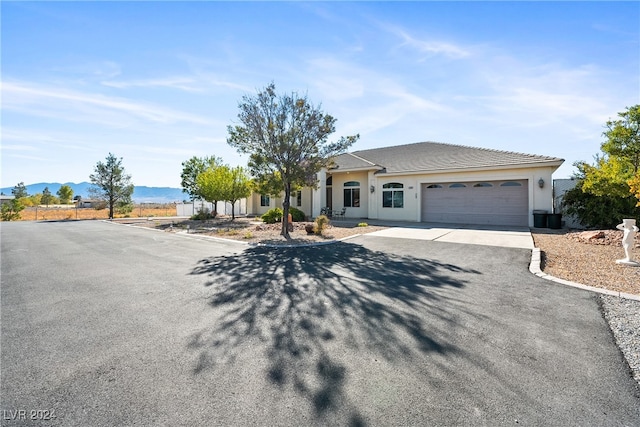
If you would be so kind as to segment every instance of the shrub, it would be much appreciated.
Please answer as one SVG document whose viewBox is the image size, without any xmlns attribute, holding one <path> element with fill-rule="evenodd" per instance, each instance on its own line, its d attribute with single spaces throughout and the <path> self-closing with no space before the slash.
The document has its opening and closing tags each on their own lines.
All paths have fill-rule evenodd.
<svg viewBox="0 0 640 427">
<path fill-rule="evenodd" d="M 289 212 L 292 216 L 293 223 L 294 222 L 303 222 L 305 219 L 305 215 L 303 211 L 294 207 L 289 207 Z"/>
<path fill-rule="evenodd" d="M 323 235 L 322 234 L 326 227 L 329 223 L 329 218 L 325 215 L 321 215 L 316 218 L 315 223 L 314 230 L 315 234 L 319 235 Z"/>
<path fill-rule="evenodd" d="M 613 228 L 620 223 L 623 218 L 635 218 L 640 220 L 640 208 L 635 207 L 635 197 L 621 197 L 609 194 L 600 196 L 589 193 L 583 192 L 580 185 L 566 192 L 563 198 L 563 206 L 567 214 L 571 215 L 575 215 L 581 224 L 589 228 Z"/>
<path fill-rule="evenodd" d="M 21 199 L 14 199 L 9 202 L 5 204 L 2 204 L 1 213 L 1 217 L 2 221 L 6 221 L 19 220 L 21 217 L 20 212 L 24 209 L 24 205 L 22 204 Z"/>
<path fill-rule="evenodd" d="M 276 207 L 271 209 L 264 214 L 261 217 L 264 222 L 268 224 L 273 224 L 282 221 L 283 213 L 282 209 Z"/>
<path fill-rule="evenodd" d="M 368 227 L 368 223 L 364 222 L 360 222 L 362 223 L 358 223 L 357 227 Z"/>
<path fill-rule="evenodd" d="M 205 207 L 206 208 L 199 209 L 197 214 L 191 216 L 191 220 L 200 220 L 202 221 L 215 218 L 215 215 L 212 215 L 209 209 Z"/>
</svg>

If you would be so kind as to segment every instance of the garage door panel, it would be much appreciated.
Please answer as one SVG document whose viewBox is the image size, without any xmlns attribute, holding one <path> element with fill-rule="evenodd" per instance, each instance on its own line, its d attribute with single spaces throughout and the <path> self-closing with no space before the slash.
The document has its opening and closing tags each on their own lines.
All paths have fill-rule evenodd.
<svg viewBox="0 0 640 427">
<path fill-rule="evenodd" d="M 442 183 L 440 188 L 429 188 L 424 184 L 422 188 L 422 221 L 431 222 L 519 226 L 528 226 L 528 186 L 526 180 L 510 181 L 511 186 L 500 186 L 505 181 L 496 181 L 488 182 L 491 186 L 474 187 L 475 182 L 465 183 L 467 187 L 455 188 L 449 188 L 450 183 Z M 513 186 L 517 182 L 521 186 Z"/>
</svg>

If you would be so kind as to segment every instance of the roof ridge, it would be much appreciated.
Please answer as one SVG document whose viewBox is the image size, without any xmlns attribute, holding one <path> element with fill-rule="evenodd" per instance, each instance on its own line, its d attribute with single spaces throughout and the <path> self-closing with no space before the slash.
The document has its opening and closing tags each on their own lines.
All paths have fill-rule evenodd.
<svg viewBox="0 0 640 427">
<path fill-rule="evenodd" d="M 380 166 L 366 159 L 354 154 L 355 153 L 346 153 L 356 158 L 369 164 L 373 166 Z"/>
</svg>

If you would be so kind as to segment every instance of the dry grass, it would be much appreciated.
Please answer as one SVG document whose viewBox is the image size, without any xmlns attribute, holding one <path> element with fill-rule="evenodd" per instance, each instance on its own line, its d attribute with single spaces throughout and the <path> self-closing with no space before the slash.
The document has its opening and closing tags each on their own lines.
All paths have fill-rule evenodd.
<svg viewBox="0 0 640 427">
<path fill-rule="evenodd" d="M 45 220 L 71 220 L 104 219 L 108 219 L 108 209 L 97 210 L 93 208 L 80 208 L 76 210 L 75 207 L 29 207 L 20 212 L 20 220 L 24 221 Z M 175 216 L 176 210 L 174 205 L 168 205 L 164 206 L 151 208 L 145 207 L 141 208 L 137 207 L 130 213 L 126 215 L 116 214 L 115 217 L 120 218 L 129 217 L 133 218 L 140 217 L 158 217 Z"/>
<path fill-rule="evenodd" d="M 559 278 L 595 287 L 607 289 L 614 291 L 640 295 L 640 267 L 632 267 L 618 264 L 614 261 L 625 257 L 616 231 L 607 231 L 605 238 L 588 240 L 581 237 L 578 233 L 564 230 L 534 230 L 532 233 L 536 247 L 540 248 L 542 255 L 542 269 L 546 273 Z M 636 260 L 640 257 L 640 244 L 637 244 L 633 254 Z"/>
</svg>

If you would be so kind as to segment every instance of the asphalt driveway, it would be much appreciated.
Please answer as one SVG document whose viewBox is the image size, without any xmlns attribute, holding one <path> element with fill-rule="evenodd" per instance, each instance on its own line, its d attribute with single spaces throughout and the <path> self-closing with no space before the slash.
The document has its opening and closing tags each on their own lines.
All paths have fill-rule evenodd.
<svg viewBox="0 0 640 427">
<path fill-rule="evenodd" d="M 640 393 L 598 309 L 597 298 L 588 292 L 556 286 L 528 273 L 530 250 L 382 237 L 364 236 L 334 245 L 289 249 L 257 248 L 89 221 L 49 223 L 3 223 L 1 227 L 1 393 L 2 425 L 290 425 L 640 425 Z"/>
</svg>

